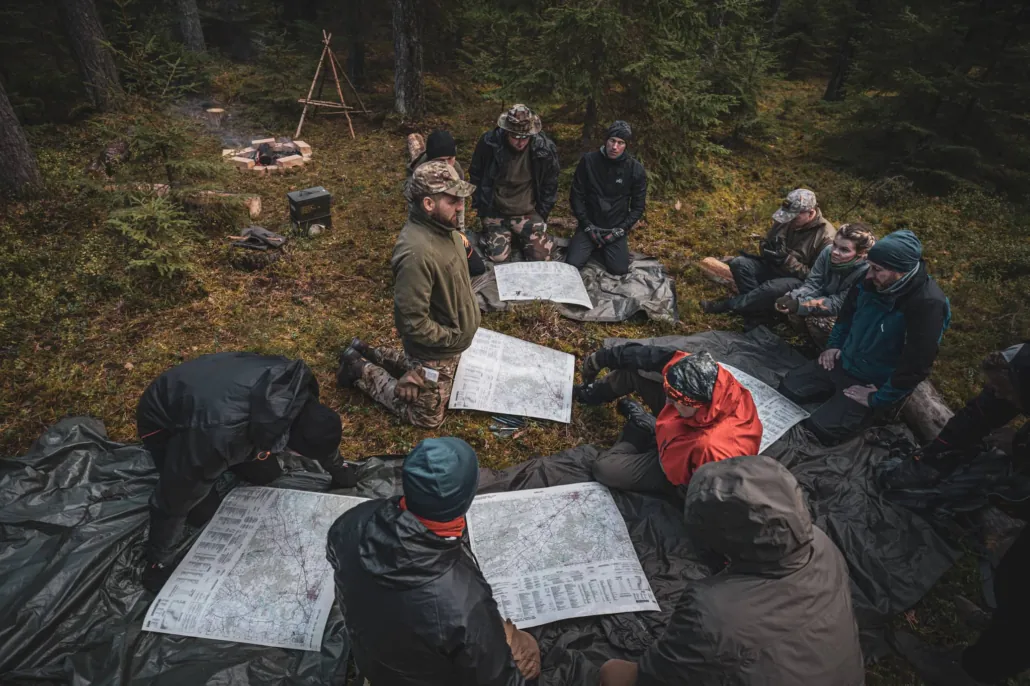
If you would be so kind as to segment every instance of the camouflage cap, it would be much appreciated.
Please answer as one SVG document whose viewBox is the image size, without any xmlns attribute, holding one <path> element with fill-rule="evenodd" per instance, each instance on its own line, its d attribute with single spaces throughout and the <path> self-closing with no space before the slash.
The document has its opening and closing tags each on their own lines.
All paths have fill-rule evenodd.
<svg viewBox="0 0 1030 686">
<path fill-rule="evenodd" d="M 457 197 L 463 198 L 471 196 L 475 190 L 475 186 L 463 180 L 452 166 L 443 160 L 432 160 L 421 165 L 414 171 L 411 181 L 410 188 L 412 197 L 423 197 L 443 193 Z"/>
<path fill-rule="evenodd" d="M 498 118 L 497 126 L 501 129 L 517 135 L 525 136 L 537 134 L 542 130 L 542 123 L 540 117 L 532 112 L 530 108 L 523 104 L 516 104 Z"/>
<path fill-rule="evenodd" d="M 801 188 L 792 191 L 788 194 L 781 207 L 772 216 L 774 222 L 783 223 L 789 222 L 796 218 L 800 213 L 818 208 L 816 196 L 813 191 Z"/>
</svg>

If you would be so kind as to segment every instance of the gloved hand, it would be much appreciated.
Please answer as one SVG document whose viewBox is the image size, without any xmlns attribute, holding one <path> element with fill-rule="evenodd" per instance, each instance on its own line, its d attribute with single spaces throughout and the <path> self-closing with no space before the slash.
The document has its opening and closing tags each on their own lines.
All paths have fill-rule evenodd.
<svg viewBox="0 0 1030 686">
<path fill-rule="evenodd" d="M 777 265 L 781 264 L 786 261 L 789 253 L 783 240 L 780 236 L 770 241 L 766 241 L 761 244 L 761 256 L 764 260 Z"/>
<path fill-rule="evenodd" d="M 587 356 L 583 363 L 581 372 L 584 385 L 592 384 L 596 379 L 601 370 L 608 366 L 608 349 L 602 348 Z"/>
<path fill-rule="evenodd" d="M 604 244 L 602 236 L 603 230 L 596 226 L 590 223 L 584 231 L 594 244 L 597 247 L 603 247 Z"/>
<path fill-rule="evenodd" d="M 402 402 L 410 404 L 416 402 L 422 388 L 425 388 L 425 383 L 421 369 L 412 369 L 405 373 L 398 381 L 395 388 L 395 397 Z"/>
<path fill-rule="evenodd" d="M 785 313 L 797 314 L 799 307 L 799 301 L 788 295 L 784 295 L 775 301 L 775 306 L 778 311 Z"/>
<path fill-rule="evenodd" d="M 357 469 L 348 463 L 342 461 L 342 458 L 337 457 L 337 459 L 324 467 L 332 478 L 330 489 L 348 489 L 357 486 Z"/>
<path fill-rule="evenodd" d="M 168 580 L 173 572 L 175 568 L 158 563 L 147 563 L 142 573 L 141 583 L 144 588 L 152 593 L 157 594 Z"/>
<path fill-rule="evenodd" d="M 625 236 L 625 230 L 621 228 L 615 228 L 613 229 L 604 230 L 601 237 L 604 246 L 611 244 Z"/>
</svg>

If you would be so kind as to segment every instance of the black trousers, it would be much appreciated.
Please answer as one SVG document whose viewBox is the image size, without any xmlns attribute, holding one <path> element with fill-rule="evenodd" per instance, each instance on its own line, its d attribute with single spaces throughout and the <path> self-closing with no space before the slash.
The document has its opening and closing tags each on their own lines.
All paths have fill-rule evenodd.
<svg viewBox="0 0 1030 686">
<path fill-rule="evenodd" d="M 782 379 L 779 390 L 783 395 L 799 404 L 822 403 L 804 423 L 824 444 L 833 445 L 854 436 L 868 425 L 874 417 L 874 410 L 846 397 L 843 392 L 847 388 L 854 385 L 864 386 L 868 384 L 846 373 L 839 360 L 832 371 L 825 370 L 816 359 L 790 372 Z"/>
<path fill-rule="evenodd" d="M 994 587 L 998 608 L 993 615 L 989 627 L 980 635 L 977 642 L 964 649 L 961 660 L 963 669 L 975 680 L 986 683 L 995 683 L 1017 675 L 1030 668 L 1030 653 L 1027 649 L 1027 637 L 1030 633 L 1030 527 L 1026 527 L 1020 534 L 1001 560 L 994 579 Z"/>
<path fill-rule="evenodd" d="M 734 312 L 745 314 L 756 314 L 774 311 L 774 303 L 778 298 L 803 285 L 803 281 L 787 275 L 783 270 L 753 257 L 739 256 L 730 261 L 729 265 L 735 281 L 739 294 L 728 301 Z"/>
<path fill-rule="evenodd" d="M 583 231 L 577 230 L 567 246 L 565 262 L 579 269 L 583 267 L 592 256 L 603 264 L 606 271 L 614 275 L 623 275 L 629 272 L 630 258 L 628 244 L 628 238 L 624 237 L 601 248 L 597 247 L 591 239 Z"/>
</svg>

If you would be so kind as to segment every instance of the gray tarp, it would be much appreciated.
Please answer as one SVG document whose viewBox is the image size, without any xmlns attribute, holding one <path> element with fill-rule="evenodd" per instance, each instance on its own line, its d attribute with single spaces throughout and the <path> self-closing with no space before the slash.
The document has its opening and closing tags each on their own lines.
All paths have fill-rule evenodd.
<svg viewBox="0 0 1030 686">
<path fill-rule="evenodd" d="M 149 598 L 139 587 L 137 567 L 146 526 L 146 502 L 156 479 L 149 457 L 139 446 L 122 446 L 108 441 L 98 421 L 66 420 L 45 433 L 25 457 L 0 462 L 0 684 L 188 684 L 192 686 L 243 684 L 343 684 L 341 660 L 348 652 L 339 611 L 331 614 L 320 654 L 146 633 L 139 631 Z M 956 554 L 924 519 L 877 496 L 870 471 L 887 452 L 856 440 L 830 450 L 813 443 L 802 428 L 795 428 L 767 451 L 788 465 L 805 488 L 816 521 L 842 549 L 852 573 L 855 608 L 865 633 L 867 656 L 878 627 L 920 599 L 954 561 Z M 656 497 L 615 492 L 614 496 L 663 612 L 623 614 L 563 621 L 529 630 L 540 640 L 546 685 L 596 683 L 596 668 L 608 657 L 635 657 L 659 635 L 686 583 L 711 573 L 703 558 L 690 546 L 677 505 Z M 655 340 L 692 350 L 707 349 L 714 356 L 770 383 L 802 359 L 763 328 L 746 335 L 718 333 Z M 481 492 L 528 489 L 589 480 L 596 448 L 581 446 L 553 456 L 533 459 L 504 471 L 483 474 Z M 361 467 L 357 496 L 387 496 L 397 491 L 399 461 L 370 458 Z M 313 462 L 298 460 L 287 464 L 290 472 L 272 485 L 324 491 L 329 480 Z"/>
<path fill-rule="evenodd" d="M 606 272 L 600 264 L 591 259 L 581 271 L 584 284 L 594 306 L 590 311 L 579 306 L 554 303 L 561 315 L 577 321 L 610 322 L 625 321 L 640 313 L 655 321 L 678 322 L 679 318 L 674 281 L 659 261 L 634 251 L 631 255 L 630 272 L 621 276 L 615 276 Z M 473 287 L 482 312 L 502 311 L 519 303 L 511 303 L 500 300 L 492 263 L 486 260 L 487 272 L 473 279 Z M 568 240 L 559 238 L 555 240 L 563 247 Z"/>
</svg>

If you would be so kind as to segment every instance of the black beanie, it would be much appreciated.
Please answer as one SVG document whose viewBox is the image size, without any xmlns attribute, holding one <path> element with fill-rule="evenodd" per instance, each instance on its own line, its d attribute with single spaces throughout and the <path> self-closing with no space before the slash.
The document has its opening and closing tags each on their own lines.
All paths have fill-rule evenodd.
<svg viewBox="0 0 1030 686">
<path fill-rule="evenodd" d="M 320 461 L 335 455 L 342 437 L 342 425 L 340 416 L 333 410 L 317 401 L 311 400 L 304 407 L 291 426 L 287 447 L 303 456 Z"/>
<path fill-rule="evenodd" d="M 621 120 L 615 120 L 608 128 L 606 138 L 619 138 L 628 143 L 631 139 L 632 135 L 632 130 L 628 122 Z"/>
<path fill-rule="evenodd" d="M 907 273 L 916 268 L 919 264 L 922 257 L 922 247 L 921 243 L 914 233 L 908 230 L 900 230 L 892 233 L 879 240 L 867 253 L 867 260 L 887 269 L 903 273 Z"/>
<path fill-rule="evenodd" d="M 452 135 L 447 131 L 441 129 L 430 134 L 426 141 L 426 160 L 432 160 L 443 157 L 452 157 L 456 156 L 456 145 Z"/>
</svg>

